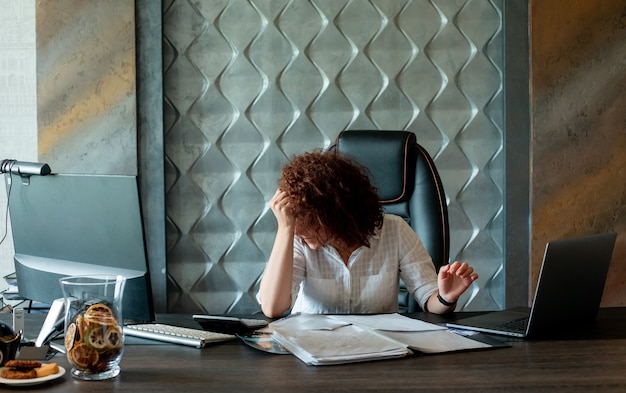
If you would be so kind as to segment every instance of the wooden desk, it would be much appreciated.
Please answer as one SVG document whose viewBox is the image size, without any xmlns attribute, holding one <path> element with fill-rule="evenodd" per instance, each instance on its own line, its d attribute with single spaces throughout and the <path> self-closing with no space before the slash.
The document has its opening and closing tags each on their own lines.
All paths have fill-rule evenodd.
<svg viewBox="0 0 626 393">
<path fill-rule="evenodd" d="M 535 392 L 580 391 L 590 392 L 626 391 L 626 308 L 601 309 L 597 323 L 583 337 L 545 341 L 513 341 L 510 348 L 460 353 L 410 357 L 406 358 L 345 365 L 315 367 L 306 365 L 292 355 L 274 355 L 258 351 L 238 342 L 221 343 L 201 350 L 182 346 L 160 344 L 148 345 L 127 345 L 121 364 L 122 372 L 115 380 L 96 382 L 77 381 L 67 374 L 56 382 L 41 386 L 36 390 L 48 392 L 88 392 L 93 393 L 115 391 L 144 392 L 278 392 L 293 392 L 304 391 L 319 392 L 444 391 L 507 392 L 522 391 Z M 52 359 L 69 370 L 69 366 L 63 354 Z M 418 315 L 435 322 L 446 321 L 443 317 Z M 11 316 L 5 313 L 0 319 L 8 322 Z M 37 317 L 28 315 L 26 321 L 32 320 Z"/>
</svg>

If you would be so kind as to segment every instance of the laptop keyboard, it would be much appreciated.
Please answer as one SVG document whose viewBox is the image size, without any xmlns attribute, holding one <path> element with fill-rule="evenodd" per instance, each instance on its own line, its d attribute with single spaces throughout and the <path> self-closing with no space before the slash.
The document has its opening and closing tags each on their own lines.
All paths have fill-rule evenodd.
<svg viewBox="0 0 626 393">
<path fill-rule="evenodd" d="M 525 317 L 523 318 L 517 319 L 510 321 L 495 326 L 496 329 L 503 330 L 519 332 L 525 332 L 528 324 L 529 318 Z"/>
<path fill-rule="evenodd" d="M 146 324 L 138 324 L 128 325 L 124 327 L 124 334 L 137 337 L 155 340 L 165 342 L 190 346 L 201 348 L 208 344 L 218 342 L 235 339 L 235 335 L 212 332 L 199 329 L 181 327 L 170 325 L 155 323 L 148 323 Z"/>
</svg>

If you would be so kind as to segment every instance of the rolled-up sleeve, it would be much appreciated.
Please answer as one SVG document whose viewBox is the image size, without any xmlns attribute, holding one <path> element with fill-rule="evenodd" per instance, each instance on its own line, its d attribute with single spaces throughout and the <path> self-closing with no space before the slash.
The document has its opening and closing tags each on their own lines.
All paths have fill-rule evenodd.
<svg viewBox="0 0 626 393">
<path fill-rule="evenodd" d="M 303 251 L 305 246 L 300 238 L 296 236 L 294 239 L 294 246 L 293 269 L 292 285 L 291 292 L 291 305 L 293 309 L 295 303 L 299 293 L 301 285 L 305 278 L 306 274 L 306 258 Z"/>
<path fill-rule="evenodd" d="M 434 265 L 430 256 L 423 245 L 419 237 L 408 224 L 404 223 L 399 228 L 398 244 L 400 256 L 400 275 L 408 290 L 414 297 L 423 310 L 430 296 L 438 290 L 437 275 Z"/>
</svg>

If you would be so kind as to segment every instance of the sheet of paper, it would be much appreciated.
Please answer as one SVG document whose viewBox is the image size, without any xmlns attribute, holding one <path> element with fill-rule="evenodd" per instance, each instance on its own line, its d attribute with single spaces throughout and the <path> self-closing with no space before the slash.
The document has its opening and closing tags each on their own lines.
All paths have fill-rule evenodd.
<svg viewBox="0 0 626 393">
<path fill-rule="evenodd" d="M 387 331 L 410 332 L 416 332 L 440 330 L 446 330 L 446 327 L 411 318 L 395 313 L 389 314 L 357 315 L 330 315 L 329 318 L 376 330 Z"/>
<path fill-rule="evenodd" d="M 275 329 L 298 330 L 327 330 L 331 331 L 351 324 L 351 322 L 338 320 L 327 317 L 329 316 L 318 314 L 294 314 L 294 315 L 271 322 L 266 328 L 258 330 L 260 332 L 271 332 Z"/>
<path fill-rule="evenodd" d="M 393 332 L 385 331 L 380 333 L 384 335 L 406 344 L 411 348 L 420 352 L 429 354 L 476 349 L 490 348 L 491 345 L 467 338 L 448 330 L 437 330 L 435 331 L 409 332 Z"/>
</svg>

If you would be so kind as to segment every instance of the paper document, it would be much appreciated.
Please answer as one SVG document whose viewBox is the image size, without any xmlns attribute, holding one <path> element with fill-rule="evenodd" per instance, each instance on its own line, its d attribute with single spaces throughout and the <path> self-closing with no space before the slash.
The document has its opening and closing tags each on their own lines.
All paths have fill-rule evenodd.
<svg viewBox="0 0 626 393">
<path fill-rule="evenodd" d="M 412 349 L 425 354 L 430 354 L 468 350 L 488 348 L 493 347 L 491 345 L 468 338 L 455 333 L 449 330 L 442 330 L 416 332 L 392 332 L 388 331 L 380 332 L 384 335 L 406 344 Z"/>
<path fill-rule="evenodd" d="M 341 321 L 376 330 L 406 332 L 415 332 L 439 330 L 446 330 L 446 327 L 407 317 L 396 313 L 390 314 L 356 315 L 329 315 L 328 317 L 338 321 Z"/>
<path fill-rule="evenodd" d="M 328 365 L 400 357 L 405 356 L 411 353 L 406 345 L 369 330 L 353 325 L 347 325 L 331 330 L 326 329 L 292 330 L 278 328 L 274 330 L 273 335 L 274 339 L 305 363 L 311 365 Z"/>
<path fill-rule="evenodd" d="M 284 318 L 280 319 L 270 323 L 265 329 L 261 329 L 260 331 L 272 331 L 279 328 L 283 329 L 296 330 L 334 330 L 352 323 L 330 318 L 328 316 L 320 314 L 295 314 Z"/>
<path fill-rule="evenodd" d="M 393 313 L 391 314 L 359 315 L 340 315 L 296 314 L 273 322 L 259 332 L 271 333 L 273 339 L 307 364 L 314 365 L 327 365 L 399 357 L 412 354 L 411 349 L 426 354 L 489 348 L 493 345 L 471 339 L 454 333 L 445 327 Z"/>
</svg>

